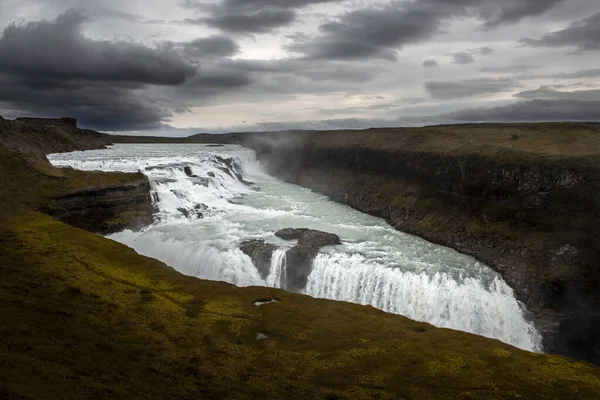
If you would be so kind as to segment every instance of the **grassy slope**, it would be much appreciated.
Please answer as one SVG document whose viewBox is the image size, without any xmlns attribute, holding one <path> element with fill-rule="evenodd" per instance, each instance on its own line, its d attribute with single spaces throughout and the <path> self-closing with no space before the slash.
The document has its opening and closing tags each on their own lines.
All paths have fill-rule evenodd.
<svg viewBox="0 0 600 400">
<path fill-rule="evenodd" d="M 32 167 L 20 156 L 0 148 L 0 398 L 92 398 L 243 398 L 454 399 L 597 399 L 600 395 L 600 368 L 556 357 L 527 353 L 495 341 L 460 332 L 439 329 L 367 307 L 306 297 L 267 288 L 236 288 L 231 285 L 188 278 L 157 261 L 138 255 L 127 247 L 61 223 L 32 210 L 44 202 L 44 197 L 60 194 L 89 183 L 108 185 L 137 177 L 120 174 L 93 174 Z M 281 301 L 256 308 L 255 300 L 276 297 Z M 257 340 L 257 333 L 267 334 L 267 339 Z"/>
<path fill-rule="evenodd" d="M 378 128 L 361 131 L 338 131 L 318 132 L 313 135 L 313 140 L 334 146 L 349 147 L 359 145 L 363 147 L 390 151 L 399 150 L 456 155 L 465 155 L 470 154 L 495 156 L 521 153 L 543 157 L 600 157 L 600 124 L 568 123 L 541 123 L 539 124 L 485 124 L 436 126 L 420 128 Z"/>
</svg>

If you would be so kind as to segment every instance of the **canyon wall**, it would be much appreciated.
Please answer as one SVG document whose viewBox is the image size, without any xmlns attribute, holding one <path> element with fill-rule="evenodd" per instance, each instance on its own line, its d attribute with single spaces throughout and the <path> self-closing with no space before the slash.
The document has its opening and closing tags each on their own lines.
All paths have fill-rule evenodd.
<svg viewBox="0 0 600 400">
<path fill-rule="evenodd" d="M 254 148 L 273 174 L 289 181 L 315 190 L 361 211 L 384 218 L 396 228 L 472 255 L 499 271 L 531 313 L 543 336 L 546 351 L 600 364 L 600 278 L 598 264 L 600 253 L 600 164 L 598 155 L 600 136 L 598 125 L 572 124 L 534 124 L 530 125 L 464 126 L 411 129 L 387 129 L 310 133 L 290 136 L 285 140 L 256 135 L 247 138 L 245 145 Z"/>
<path fill-rule="evenodd" d="M 36 204 L 37 209 L 73 226 L 97 233 L 107 234 L 128 228 L 137 229 L 152 223 L 154 209 L 152 203 L 149 180 L 143 174 L 101 173 L 88 173 L 71 169 L 54 169 L 47 160 L 46 154 L 52 153 L 99 149 L 104 147 L 112 142 L 112 136 L 94 131 L 77 128 L 75 118 L 51 119 L 24 118 L 13 121 L 0 120 L 0 150 L 7 157 L 15 158 L 30 170 L 50 178 L 54 181 L 53 194 Z M 37 182 L 22 182 L 35 191 Z M 12 199 L 18 208 L 19 202 L 27 199 Z"/>
</svg>

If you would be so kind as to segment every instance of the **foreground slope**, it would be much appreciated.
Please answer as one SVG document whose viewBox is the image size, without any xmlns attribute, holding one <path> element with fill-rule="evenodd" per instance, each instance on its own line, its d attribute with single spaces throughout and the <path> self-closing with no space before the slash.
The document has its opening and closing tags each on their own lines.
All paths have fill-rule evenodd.
<svg viewBox="0 0 600 400">
<path fill-rule="evenodd" d="M 84 188 L 122 184 L 139 176 L 123 174 L 98 174 L 56 169 L 2 146 L 0 150 L 0 322 L 0 398 L 71 399 L 87 398 L 316 399 L 597 399 L 600 395 L 600 368 L 559 357 L 524 352 L 500 342 L 457 331 L 445 330 L 359 305 L 315 299 L 270 288 L 245 288 L 183 276 L 160 262 L 139 255 L 127 247 L 60 222 L 39 212 L 51 198 Z M 279 301 L 258 306 L 255 302 L 273 299 Z"/>
</svg>

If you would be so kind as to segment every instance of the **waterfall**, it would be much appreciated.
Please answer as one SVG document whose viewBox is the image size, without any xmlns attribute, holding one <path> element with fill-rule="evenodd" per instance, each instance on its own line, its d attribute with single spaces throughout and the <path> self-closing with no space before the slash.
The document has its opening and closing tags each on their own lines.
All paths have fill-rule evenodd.
<svg viewBox="0 0 600 400">
<path fill-rule="evenodd" d="M 68 166 L 85 170 L 141 172 L 148 176 L 157 212 L 156 223 L 139 232 L 125 231 L 107 236 L 131 247 L 141 254 L 161 260 L 184 274 L 204 279 L 223 281 L 240 286 L 265 286 L 282 288 L 286 279 L 286 269 L 294 267 L 286 261 L 286 252 L 292 244 L 274 236 L 275 231 L 285 228 L 309 228 L 337 234 L 344 243 L 322 250 L 314 260 L 304 293 L 310 296 L 364 304 L 438 326 L 466 331 L 500 340 L 527 350 L 541 351 L 540 338 L 511 289 L 497 273 L 468 256 L 396 230 L 381 219 L 353 210 L 303 188 L 280 181 L 263 173 L 253 151 L 237 146 L 211 147 L 191 145 L 115 145 L 111 149 L 49 155 L 49 160 L 56 166 Z M 249 239 L 262 240 L 278 247 L 260 273 L 250 257 L 239 250 L 239 245 Z"/>
<path fill-rule="evenodd" d="M 270 272 L 266 279 L 266 283 L 269 287 L 282 288 L 285 279 L 286 257 L 287 248 L 277 248 L 273 253 L 271 260 L 271 265 Z"/>
<path fill-rule="evenodd" d="M 512 289 L 497 276 L 486 285 L 480 280 L 469 277 L 458 278 L 447 273 L 420 273 L 406 272 L 396 268 L 391 268 L 366 260 L 364 256 L 356 254 L 333 253 L 335 254 L 319 254 L 315 259 L 304 293 L 314 297 L 352 302 L 375 307 L 388 312 L 399 314 L 440 327 L 463 330 L 491 338 L 495 338 L 522 348 L 540 350 L 540 338 L 532 324 L 526 321 L 523 315 L 523 309 L 515 298 Z"/>
</svg>

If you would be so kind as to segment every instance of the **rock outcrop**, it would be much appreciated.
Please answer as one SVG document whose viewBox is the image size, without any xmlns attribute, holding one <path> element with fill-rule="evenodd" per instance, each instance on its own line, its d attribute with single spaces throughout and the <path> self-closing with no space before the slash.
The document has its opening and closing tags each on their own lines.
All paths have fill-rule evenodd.
<svg viewBox="0 0 600 400">
<path fill-rule="evenodd" d="M 288 228 L 276 232 L 275 235 L 285 240 L 298 240 L 297 244 L 292 248 L 286 252 L 286 272 L 285 289 L 295 292 L 299 292 L 305 288 L 308 278 L 312 270 L 312 263 L 320 248 L 330 245 L 340 244 L 340 238 L 336 235 L 324 232 L 308 229 L 296 229 Z"/>
<path fill-rule="evenodd" d="M 53 198 L 43 207 L 42 211 L 67 224 L 96 233 L 106 234 L 127 229 L 137 230 L 152 223 L 154 210 L 150 193 L 150 185 L 146 177 L 140 176 L 139 181 L 117 186 L 88 188 L 75 191 L 67 195 Z"/>
<path fill-rule="evenodd" d="M 284 270 L 282 274 L 281 287 L 289 291 L 296 292 L 300 292 L 305 288 L 308 277 L 312 270 L 312 263 L 321 248 L 327 246 L 341 244 L 340 239 L 337 235 L 315 230 L 303 228 L 286 228 L 276 232 L 275 236 L 285 240 L 297 240 L 297 243 L 286 252 Z M 251 258 L 262 278 L 266 279 L 270 272 L 273 253 L 277 248 L 275 245 L 268 243 L 263 240 L 251 240 L 243 242 L 240 246 L 240 249 Z"/>
<path fill-rule="evenodd" d="M 256 267 L 263 279 L 266 279 L 270 271 L 271 261 L 273 253 L 277 248 L 275 245 L 268 243 L 263 240 L 251 240 L 244 242 L 240 245 L 240 249 L 251 258 L 253 263 Z"/>
<path fill-rule="evenodd" d="M 74 118 L 52 119 L 22 118 L 14 121 L 0 121 L 0 148 L 19 159 L 29 170 L 53 180 L 56 195 L 47 196 L 46 200 L 36 205 L 39 210 L 53 216 L 63 222 L 92 232 L 105 234 L 129 228 L 133 229 L 140 228 L 152 222 L 154 210 L 150 193 L 150 185 L 147 178 L 141 174 L 103 173 L 89 173 L 68 168 L 62 169 L 52 168 L 45 155 L 51 153 L 104 148 L 111 141 L 109 135 L 89 130 L 79 129 Z M 42 178 L 38 176 L 31 184 L 34 191 Z"/>
<path fill-rule="evenodd" d="M 593 124 L 533 124 L 529 125 L 491 125 L 413 129 L 387 129 L 362 131 L 323 132 L 283 141 L 266 151 L 259 140 L 249 140 L 247 145 L 260 151 L 271 173 L 324 194 L 364 212 L 385 218 L 396 228 L 475 256 L 500 272 L 521 300 L 533 314 L 536 324 L 543 334 L 545 351 L 600 363 L 600 272 L 597 261 L 600 253 L 600 127 Z"/>
</svg>

